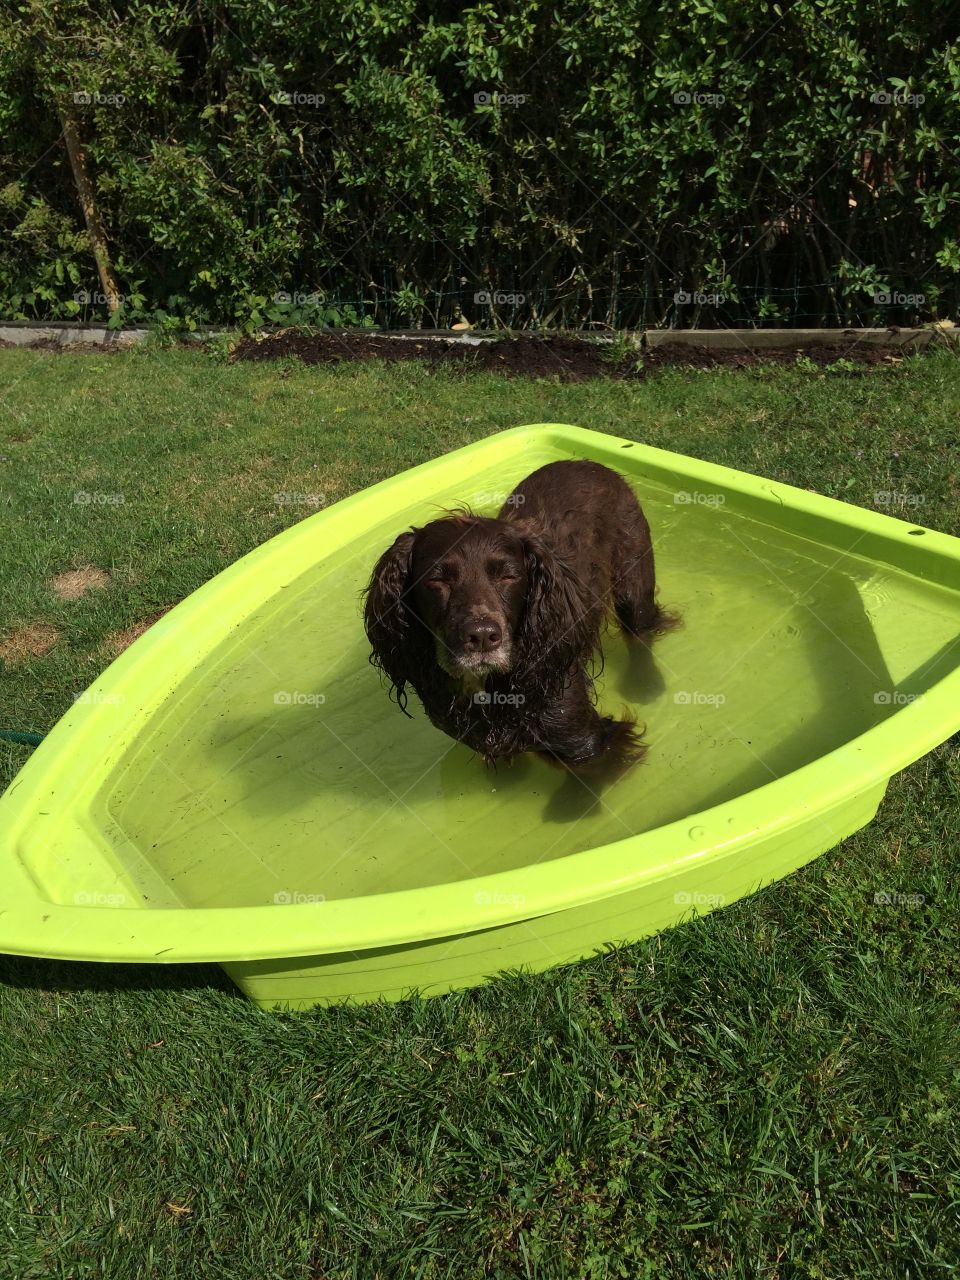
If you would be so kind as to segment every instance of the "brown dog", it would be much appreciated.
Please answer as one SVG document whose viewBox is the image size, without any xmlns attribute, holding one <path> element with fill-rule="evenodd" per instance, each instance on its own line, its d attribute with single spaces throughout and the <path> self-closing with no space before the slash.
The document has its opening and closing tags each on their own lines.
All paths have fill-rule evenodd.
<svg viewBox="0 0 960 1280">
<path fill-rule="evenodd" d="M 483 755 L 488 763 L 530 750 L 581 774 L 600 762 L 619 770 L 640 757 L 644 750 L 632 720 L 601 717 L 595 707 L 588 663 L 597 649 L 602 625 L 611 608 L 628 638 L 646 637 L 674 621 L 655 604 L 654 558 L 648 523 L 629 484 L 616 472 L 587 460 L 550 463 L 528 476 L 510 495 L 496 519 L 459 512 L 400 535 L 378 561 L 365 595 L 365 629 L 373 650 L 371 661 L 388 677 L 401 709 L 405 709 L 407 684 L 415 690 L 433 724 Z"/>
</svg>

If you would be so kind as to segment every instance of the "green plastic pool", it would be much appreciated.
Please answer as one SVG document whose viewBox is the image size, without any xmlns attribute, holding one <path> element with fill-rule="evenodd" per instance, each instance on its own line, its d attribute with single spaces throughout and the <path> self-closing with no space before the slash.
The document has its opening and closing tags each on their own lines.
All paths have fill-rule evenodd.
<svg viewBox="0 0 960 1280">
<path fill-rule="evenodd" d="M 118 962 L 218 961 L 246 993 L 265 1008 L 432 993 L 477 984 L 507 967 L 545 968 L 663 929 L 727 903 L 794 870 L 871 820 L 889 777 L 960 728 L 960 540 L 764 479 L 580 428 L 540 424 L 504 432 L 387 480 L 299 523 L 239 561 L 175 608 L 114 662 L 57 724 L 0 800 L 0 845 L 6 891 L 0 915 L 0 949 L 10 953 Z M 647 726 L 648 758 L 596 799 L 574 780 L 532 757 L 495 772 L 431 726 L 413 698 L 411 722 L 390 702 L 369 662 L 358 598 L 377 556 L 399 531 L 459 502 L 491 513 L 520 479 L 544 462 L 571 457 L 596 459 L 621 471 L 635 487 L 652 526 L 662 605 L 680 610 L 685 623 L 644 654 L 610 630 L 599 703 L 616 714 L 629 704 Z"/>
</svg>

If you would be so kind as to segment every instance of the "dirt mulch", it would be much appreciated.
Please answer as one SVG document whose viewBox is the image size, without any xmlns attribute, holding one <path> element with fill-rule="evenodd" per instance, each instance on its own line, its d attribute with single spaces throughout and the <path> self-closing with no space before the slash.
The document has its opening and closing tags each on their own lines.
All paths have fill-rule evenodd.
<svg viewBox="0 0 960 1280">
<path fill-rule="evenodd" d="M 864 369 L 898 363 L 897 351 L 870 345 L 825 344 L 804 349 L 721 349 L 665 343 L 642 353 L 632 351 L 615 363 L 610 345 L 571 338 L 526 336 L 484 340 L 479 346 L 442 339 L 409 339 L 362 333 L 309 333 L 287 330 L 261 337 L 246 337 L 239 342 L 231 358 L 244 361 L 271 361 L 293 356 L 308 365 L 331 365 L 379 359 L 388 363 L 417 361 L 431 368 L 443 367 L 459 372 L 496 372 L 506 376 L 555 377 L 564 382 L 580 382 L 599 377 L 633 381 L 643 379 L 648 373 L 667 368 L 746 368 L 763 364 L 792 365 L 801 354 L 820 367 L 844 359 Z"/>
<path fill-rule="evenodd" d="M 646 351 L 644 359 L 646 367 L 650 370 L 673 367 L 714 368 L 747 368 L 765 364 L 791 365 L 803 356 L 819 367 L 826 367 L 843 359 L 863 368 L 896 365 L 906 353 L 893 348 L 866 344 L 823 344 L 802 348 L 745 348 L 721 349 L 665 343 Z"/>
<path fill-rule="evenodd" d="M 457 373 L 496 372 L 508 377 L 555 378 L 568 384 L 603 377 L 633 382 L 664 369 L 747 369 L 765 365 L 793 365 L 801 355 L 820 368 L 845 360 L 855 365 L 854 374 L 865 374 L 874 369 L 895 367 L 913 348 L 863 343 L 828 342 L 804 348 L 753 348 L 746 346 L 729 349 L 665 342 L 642 353 L 637 349 L 615 362 L 609 344 L 570 337 L 530 335 L 484 339 L 478 346 L 441 338 L 419 339 L 350 330 L 304 333 L 292 329 L 240 339 L 231 357 L 237 361 L 273 361 L 292 356 L 307 365 L 330 365 L 377 360 L 394 363 L 414 361 L 431 368 L 443 367 Z M 130 348 L 124 344 L 94 345 L 39 339 L 28 348 L 62 354 L 117 354 Z M 0 341 L 0 348 L 13 347 L 11 343 Z M 185 342 L 184 346 L 195 351 L 197 345 Z"/>
<path fill-rule="evenodd" d="M 486 340 L 476 346 L 446 339 L 405 339 L 383 335 L 326 333 L 306 334 L 290 330 L 260 338 L 243 338 L 232 355 L 235 360 L 269 361 L 292 356 L 309 365 L 323 365 L 380 360 L 389 363 L 416 361 L 430 368 L 443 367 L 462 372 L 496 372 L 509 376 L 556 377 L 565 382 L 578 382 L 604 375 L 622 379 L 643 377 L 635 359 L 620 365 L 613 364 L 602 346 L 561 337 L 545 339 L 532 337 Z"/>
</svg>

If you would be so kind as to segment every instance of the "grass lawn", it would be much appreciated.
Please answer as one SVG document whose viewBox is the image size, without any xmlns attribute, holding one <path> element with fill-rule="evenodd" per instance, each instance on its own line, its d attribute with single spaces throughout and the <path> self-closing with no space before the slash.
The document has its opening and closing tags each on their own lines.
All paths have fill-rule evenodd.
<svg viewBox="0 0 960 1280">
<path fill-rule="evenodd" d="M 781 1278 L 898 1280 L 960 1275 L 960 980 L 957 852 L 960 847 L 960 741 L 956 738 L 893 779 L 876 823 L 799 873 L 714 915 L 579 965 L 433 1000 L 270 1016 L 244 1001 L 215 968 L 118 968 L 14 959 L 0 963 L 0 1276 L 27 1280 L 214 1276 L 242 1280 L 341 1280 L 346 1277 Z M 888 511 L 951 533 L 960 533 L 960 361 L 944 352 L 865 374 L 794 369 L 664 373 L 641 383 L 512 381 L 363 363 L 336 369 L 223 363 L 201 353 L 146 351 L 110 356 L 0 350 L 0 581 L 0 723 L 44 732 L 143 623 L 312 508 L 301 497 L 319 493 L 327 503 L 435 455 L 520 422 L 568 421 L 699 456 L 871 507 L 899 494 Z M 30 749 L 0 742 L 0 777 L 8 784 Z M 878 891 L 923 896 L 919 906 L 875 906 Z"/>
</svg>

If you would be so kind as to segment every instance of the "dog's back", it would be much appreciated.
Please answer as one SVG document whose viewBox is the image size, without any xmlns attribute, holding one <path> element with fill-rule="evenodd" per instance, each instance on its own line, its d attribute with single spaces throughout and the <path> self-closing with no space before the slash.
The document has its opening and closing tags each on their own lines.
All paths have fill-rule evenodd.
<svg viewBox="0 0 960 1280">
<path fill-rule="evenodd" d="M 601 464 L 585 460 L 549 462 L 526 477 L 510 495 L 499 513 L 499 518 L 538 529 L 575 575 L 587 597 L 608 598 L 616 583 L 619 566 L 629 566 L 632 571 L 649 564 L 649 581 L 653 583 L 653 556 L 649 526 L 631 487 L 620 474 Z"/>
</svg>

